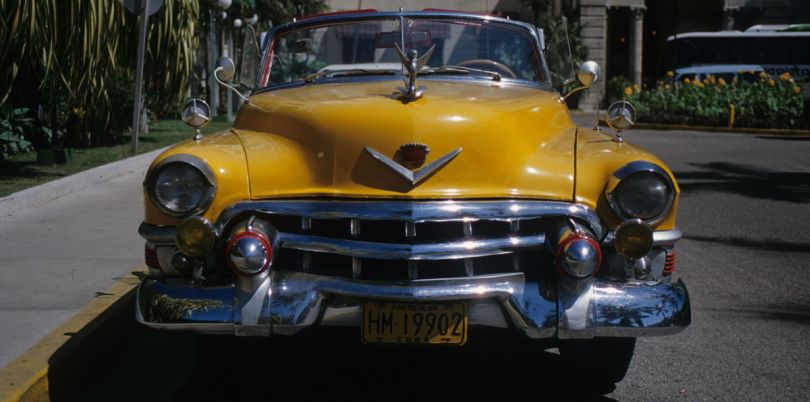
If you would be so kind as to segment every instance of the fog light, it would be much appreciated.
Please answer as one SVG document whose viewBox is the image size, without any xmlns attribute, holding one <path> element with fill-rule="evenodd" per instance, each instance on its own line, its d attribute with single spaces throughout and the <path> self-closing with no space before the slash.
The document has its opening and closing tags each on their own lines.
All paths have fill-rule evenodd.
<svg viewBox="0 0 810 402">
<path fill-rule="evenodd" d="M 177 246 L 184 254 L 194 257 L 201 257 L 209 253 L 212 249 L 216 240 L 216 234 L 212 224 L 204 218 L 195 216 L 183 220 L 178 226 L 176 232 L 176 242 Z"/>
<path fill-rule="evenodd" d="M 639 219 L 628 220 L 620 224 L 616 229 L 614 239 L 614 245 L 617 253 L 628 259 L 638 259 L 644 257 L 651 250 L 653 243 L 653 232 L 650 226 Z"/>
<path fill-rule="evenodd" d="M 269 267 L 272 260 L 273 250 L 271 245 L 268 240 L 258 233 L 250 232 L 242 232 L 229 240 L 226 251 L 227 260 L 230 267 L 238 273 L 250 275 L 254 275 L 262 272 Z"/>
<path fill-rule="evenodd" d="M 578 233 L 568 237 L 561 241 L 557 249 L 555 257 L 556 264 L 558 271 L 577 279 L 585 278 L 597 272 L 601 263 L 601 250 L 597 242 L 588 236 Z"/>
</svg>

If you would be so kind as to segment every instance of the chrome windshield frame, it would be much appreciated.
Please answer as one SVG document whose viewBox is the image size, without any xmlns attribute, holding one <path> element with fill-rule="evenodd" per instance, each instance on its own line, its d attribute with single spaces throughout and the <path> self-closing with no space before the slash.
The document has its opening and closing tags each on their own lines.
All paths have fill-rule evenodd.
<svg viewBox="0 0 810 402">
<path fill-rule="evenodd" d="M 534 81 L 519 79 L 503 78 L 502 82 L 532 87 L 555 92 L 550 80 L 550 75 L 537 30 L 533 25 L 519 21 L 493 16 L 460 12 L 444 11 L 387 11 L 385 12 L 362 12 L 347 14 L 328 14 L 280 25 L 270 30 L 262 44 L 260 70 L 254 85 L 257 89 L 252 94 L 257 94 L 273 90 L 301 86 L 305 84 L 303 80 L 286 83 L 272 84 L 261 86 L 265 74 L 269 74 L 269 48 L 274 42 L 276 37 L 292 31 L 326 25 L 374 20 L 397 20 L 401 21 L 406 18 L 420 19 L 455 20 L 475 21 L 485 23 L 498 23 L 524 30 L 532 39 L 545 81 Z M 365 81 L 370 77 L 351 77 L 351 79 L 323 80 L 313 84 L 326 83 L 339 83 Z M 463 76 L 464 80 L 484 81 L 491 82 L 490 78 Z M 392 80 L 400 80 L 402 75 L 383 77 Z M 447 76 L 429 78 L 436 79 L 447 79 Z"/>
</svg>

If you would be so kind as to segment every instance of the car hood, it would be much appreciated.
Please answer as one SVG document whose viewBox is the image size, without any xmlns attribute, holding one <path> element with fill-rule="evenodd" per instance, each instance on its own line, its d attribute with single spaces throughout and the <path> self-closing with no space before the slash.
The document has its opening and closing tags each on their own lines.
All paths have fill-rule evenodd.
<svg viewBox="0 0 810 402">
<path fill-rule="evenodd" d="M 353 83 L 312 84 L 256 94 L 240 111 L 234 126 L 246 152 L 251 195 L 253 199 L 307 196 L 429 198 L 523 197 L 571 201 L 574 189 L 574 152 L 575 128 L 567 111 L 558 94 L 526 86 L 500 82 L 421 80 L 419 84 L 425 87 L 423 98 L 413 102 L 403 102 L 397 99 L 395 88 L 401 81 L 384 81 Z M 372 156 L 366 146 L 393 160 L 399 147 L 408 143 L 423 143 L 431 150 L 424 161 L 426 165 L 460 148 L 462 152 L 433 174 L 415 185 Z"/>
</svg>

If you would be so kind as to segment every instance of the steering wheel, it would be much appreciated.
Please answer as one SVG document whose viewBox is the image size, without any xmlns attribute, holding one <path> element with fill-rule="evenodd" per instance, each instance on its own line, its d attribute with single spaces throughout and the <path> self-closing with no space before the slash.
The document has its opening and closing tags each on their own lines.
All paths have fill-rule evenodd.
<svg viewBox="0 0 810 402">
<path fill-rule="evenodd" d="M 516 79 L 517 77 L 515 73 L 510 68 L 503 64 L 489 59 L 470 59 L 454 64 L 458 66 L 473 68 L 497 72 L 498 73 L 508 78 Z"/>
</svg>

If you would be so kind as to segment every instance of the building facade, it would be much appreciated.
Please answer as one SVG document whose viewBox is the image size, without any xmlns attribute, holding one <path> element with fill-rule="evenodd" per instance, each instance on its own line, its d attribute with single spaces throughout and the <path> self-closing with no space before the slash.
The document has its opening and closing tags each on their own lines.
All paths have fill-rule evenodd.
<svg viewBox="0 0 810 402">
<path fill-rule="evenodd" d="M 588 49 L 588 58 L 598 62 L 603 69 L 604 77 L 585 94 L 579 105 L 582 110 L 590 110 L 605 104 L 607 84 L 612 77 L 623 76 L 642 86 L 651 86 L 665 74 L 667 68 L 666 41 L 669 36 L 687 32 L 733 30 L 744 30 L 756 24 L 810 24 L 810 1 L 804 0 L 579 0 L 580 21 L 584 25 L 583 40 Z"/>
</svg>

